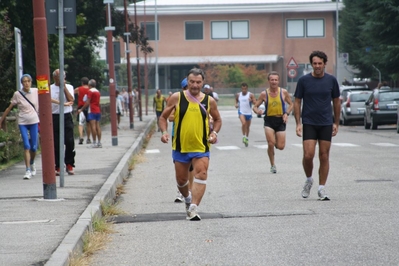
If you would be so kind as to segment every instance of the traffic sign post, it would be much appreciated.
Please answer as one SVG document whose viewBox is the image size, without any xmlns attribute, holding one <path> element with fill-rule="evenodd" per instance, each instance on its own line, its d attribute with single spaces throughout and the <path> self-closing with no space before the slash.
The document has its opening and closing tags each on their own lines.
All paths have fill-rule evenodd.
<svg viewBox="0 0 399 266">
<path fill-rule="evenodd" d="M 299 67 L 294 58 L 292 57 L 291 57 L 286 66 L 288 69 L 294 69 Z"/>
<path fill-rule="evenodd" d="M 292 69 L 294 68 L 288 70 L 288 76 L 292 79 L 296 77 L 297 76 L 297 72 L 296 69 Z"/>
</svg>

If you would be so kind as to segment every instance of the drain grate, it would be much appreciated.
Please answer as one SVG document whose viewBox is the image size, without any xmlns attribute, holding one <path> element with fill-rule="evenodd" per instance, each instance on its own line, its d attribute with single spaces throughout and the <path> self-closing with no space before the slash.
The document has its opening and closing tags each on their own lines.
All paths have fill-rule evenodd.
<svg viewBox="0 0 399 266">
<path fill-rule="evenodd" d="M 178 213 L 174 212 L 167 213 L 155 213 L 132 215 L 126 215 L 116 216 L 108 219 L 114 223 L 127 223 L 150 222 L 173 221 L 177 220 L 178 221 L 185 220 L 185 213 L 181 212 Z M 312 211 L 296 211 L 274 212 L 245 213 L 200 213 L 202 219 L 207 219 L 237 218 L 260 217 L 292 216 L 312 215 L 315 213 Z"/>
<path fill-rule="evenodd" d="M 360 179 L 359 180 L 355 180 L 355 182 L 360 183 L 368 183 L 383 182 L 393 182 L 393 180 L 389 179 L 371 179 L 367 180 L 363 179 L 364 180 Z"/>
</svg>

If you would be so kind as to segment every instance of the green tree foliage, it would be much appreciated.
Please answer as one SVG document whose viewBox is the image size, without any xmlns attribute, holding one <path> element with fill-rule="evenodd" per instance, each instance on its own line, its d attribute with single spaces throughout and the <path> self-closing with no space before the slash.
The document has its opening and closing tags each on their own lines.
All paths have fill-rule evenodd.
<svg viewBox="0 0 399 266">
<path fill-rule="evenodd" d="M 378 72 L 371 66 L 373 65 L 381 71 L 384 80 L 394 79 L 399 72 L 399 36 L 398 32 L 399 24 L 399 0 L 381 0 L 377 1 L 367 0 L 344 0 L 345 7 L 340 14 L 340 23 L 341 21 L 339 40 L 340 52 L 348 52 L 350 56 L 350 64 L 359 69 L 362 77 L 372 77 L 377 80 Z"/>
<path fill-rule="evenodd" d="M 256 88 L 265 83 L 265 72 L 261 70 L 257 70 L 256 66 L 254 65 L 232 64 L 234 65 L 219 65 L 215 67 L 219 73 L 219 75 L 223 82 L 228 87 L 235 88 L 239 88 L 242 82 L 246 82 L 250 88 Z"/>
<path fill-rule="evenodd" d="M 7 10 L 2 10 L 4 11 L 0 11 L 0 112 L 3 112 L 9 105 L 10 99 L 16 89 L 15 82 L 15 67 L 14 52 L 14 48 L 13 33 L 9 23 L 8 22 L 8 15 Z"/>
</svg>

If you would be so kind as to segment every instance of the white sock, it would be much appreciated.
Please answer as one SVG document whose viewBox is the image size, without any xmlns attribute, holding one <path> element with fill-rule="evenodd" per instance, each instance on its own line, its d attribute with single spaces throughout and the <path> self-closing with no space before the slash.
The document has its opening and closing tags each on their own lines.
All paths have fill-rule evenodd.
<svg viewBox="0 0 399 266">
<path fill-rule="evenodd" d="M 325 186 L 323 185 L 319 185 L 318 191 L 319 189 L 319 192 L 322 188 L 323 190 Z"/>
<path fill-rule="evenodd" d="M 307 181 L 312 182 L 310 181 L 314 181 L 313 180 L 312 176 L 308 177 L 307 176 Z"/>
<path fill-rule="evenodd" d="M 189 211 L 191 211 L 198 206 L 195 204 L 191 204 L 189 208 Z"/>
<path fill-rule="evenodd" d="M 185 198 L 185 202 L 187 203 L 191 203 L 192 198 L 191 191 L 189 191 L 189 195 L 186 197 Z"/>
</svg>

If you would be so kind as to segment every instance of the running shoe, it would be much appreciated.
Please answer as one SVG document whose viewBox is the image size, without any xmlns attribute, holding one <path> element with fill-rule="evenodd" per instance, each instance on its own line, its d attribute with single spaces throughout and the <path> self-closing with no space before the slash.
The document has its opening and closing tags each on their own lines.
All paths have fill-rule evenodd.
<svg viewBox="0 0 399 266">
<path fill-rule="evenodd" d="M 313 180 L 308 181 L 307 179 L 303 187 L 302 193 L 302 197 L 304 198 L 308 198 L 313 184 Z"/>
<path fill-rule="evenodd" d="M 319 200 L 324 201 L 328 201 L 330 200 L 326 193 L 324 188 L 320 189 L 318 191 Z"/>
<path fill-rule="evenodd" d="M 59 176 L 60 174 L 60 168 L 58 167 L 56 167 L 55 172 L 56 176 Z"/>
<path fill-rule="evenodd" d="M 82 145 L 84 141 L 84 140 L 85 139 L 81 138 L 79 139 L 79 143 L 77 144 Z"/>
<path fill-rule="evenodd" d="M 74 170 L 72 165 L 68 164 L 66 166 L 66 170 L 69 175 L 74 175 Z"/>
<path fill-rule="evenodd" d="M 197 206 L 196 205 L 192 205 L 187 212 L 187 220 L 194 221 L 200 221 L 201 219 L 201 218 L 198 213 L 197 208 Z"/>
<path fill-rule="evenodd" d="M 87 139 L 86 142 L 86 144 L 91 144 L 91 140 L 89 139 Z"/>
<path fill-rule="evenodd" d="M 245 145 L 245 147 L 248 147 L 248 138 L 247 137 L 243 137 L 243 142 Z"/>
<path fill-rule="evenodd" d="M 273 165 L 272 167 L 271 165 L 270 172 L 275 174 L 276 172 L 277 174 L 277 170 L 275 165 Z"/>
<path fill-rule="evenodd" d="M 99 141 L 97 144 L 97 148 L 102 148 L 102 145 Z"/>
<path fill-rule="evenodd" d="M 30 170 L 27 170 L 23 178 L 24 180 L 28 180 L 31 179 L 32 176 Z"/>
<path fill-rule="evenodd" d="M 35 163 L 33 163 L 33 165 L 32 163 L 30 167 L 31 175 L 31 176 L 35 176 L 36 174 L 36 170 Z"/>
<path fill-rule="evenodd" d="M 174 202 L 179 203 L 183 202 L 184 200 L 184 196 L 178 191 L 175 199 Z"/>
</svg>

